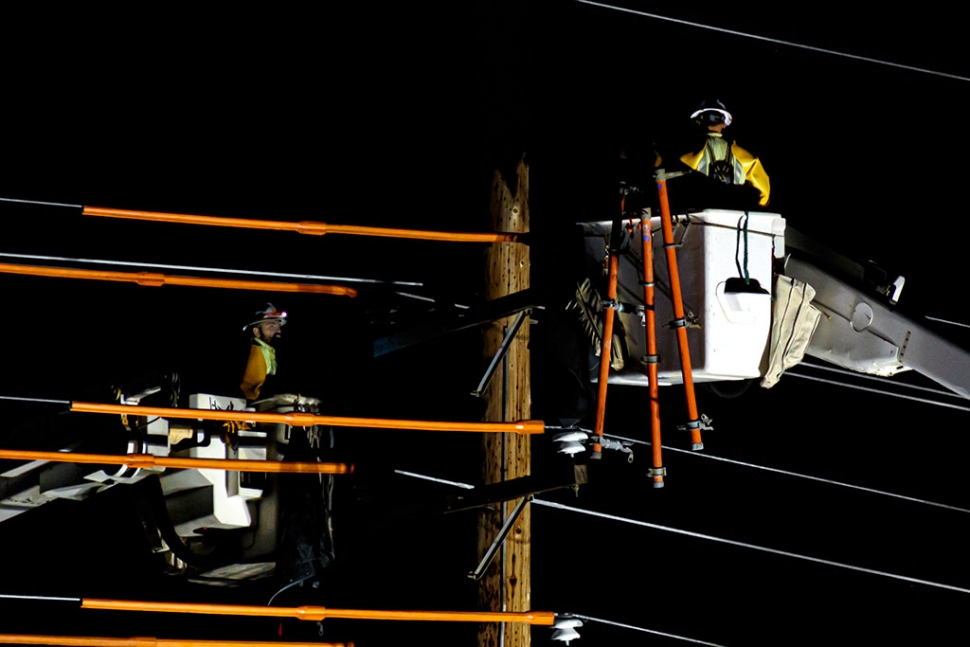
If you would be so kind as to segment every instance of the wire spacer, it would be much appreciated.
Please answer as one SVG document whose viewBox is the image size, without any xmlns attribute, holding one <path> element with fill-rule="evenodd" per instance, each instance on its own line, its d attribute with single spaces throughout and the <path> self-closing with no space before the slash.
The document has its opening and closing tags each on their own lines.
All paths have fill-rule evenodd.
<svg viewBox="0 0 970 647">
<path fill-rule="evenodd" d="M 667 327 L 674 329 L 687 328 L 688 324 L 686 318 L 682 317 L 681 318 L 675 319 L 668 323 Z"/>
<path fill-rule="evenodd" d="M 660 363 L 660 354 L 655 354 L 653 355 L 645 355 L 640 358 L 641 363 L 645 365 L 658 364 Z"/>
</svg>

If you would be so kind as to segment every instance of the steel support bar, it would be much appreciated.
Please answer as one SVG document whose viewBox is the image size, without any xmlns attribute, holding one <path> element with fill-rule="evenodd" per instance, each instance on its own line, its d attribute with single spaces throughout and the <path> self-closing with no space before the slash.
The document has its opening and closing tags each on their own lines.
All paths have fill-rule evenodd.
<svg viewBox="0 0 970 647">
<path fill-rule="evenodd" d="M 524 509 L 526 503 L 533 498 L 530 496 L 521 498 L 507 518 L 495 539 L 489 547 L 478 566 L 473 571 L 468 574 L 469 578 L 477 581 L 481 579 L 485 572 L 492 562 L 497 551 L 504 543 L 511 529 L 518 519 Z"/>
<path fill-rule="evenodd" d="M 557 490 L 574 488 L 587 483 L 587 466 L 569 462 L 568 467 L 564 464 L 561 471 L 557 470 L 541 476 L 531 475 L 479 486 L 469 490 L 463 490 L 462 493 L 415 503 L 412 497 L 392 497 L 375 504 L 375 508 L 362 517 L 366 522 L 385 525 L 416 517 L 438 515 L 464 511 Z"/>
<path fill-rule="evenodd" d="M 375 340 L 373 344 L 373 356 L 377 357 L 455 332 L 514 315 L 524 310 L 530 310 L 542 307 L 537 302 L 537 296 L 530 288 L 507 296 L 501 297 L 463 311 L 429 318 L 426 322 L 410 329 Z"/>
<path fill-rule="evenodd" d="M 482 378 L 475 390 L 470 393 L 475 397 L 481 397 L 488 385 L 496 370 L 498 365 L 505 357 L 511 344 L 528 315 L 528 310 L 523 310 L 518 314 L 511 327 L 506 333 L 501 345 L 493 357 Z"/>
</svg>

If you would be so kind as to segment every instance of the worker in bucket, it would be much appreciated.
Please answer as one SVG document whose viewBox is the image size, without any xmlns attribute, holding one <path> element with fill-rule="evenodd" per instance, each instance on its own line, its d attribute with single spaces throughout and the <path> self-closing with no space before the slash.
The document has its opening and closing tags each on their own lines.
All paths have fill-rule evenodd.
<svg viewBox="0 0 970 647">
<path fill-rule="evenodd" d="M 731 125 L 733 118 L 721 100 L 704 100 L 691 115 L 700 139 L 694 151 L 681 155 L 680 160 L 689 167 L 712 178 L 731 185 L 747 185 L 757 190 L 758 194 L 757 204 L 763 207 L 769 203 L 770 185 L 769 178 L 760 160 L 726 136 L 724 131 Z"/>
<path fill-rule="evenodd" d="M 266 387 L 267 381 L 272 381 L 277 371 L 276 347 L 281 337 L 281 329 L 286 324 L 287 313 L 276 309 L 270 302 L 266 308 L 256 312 L 254 319 L 242 329 L 251 333 L 250 352 L 240 387 L 247 400 L 253 401 L 271 394 Z"/>
</svg>

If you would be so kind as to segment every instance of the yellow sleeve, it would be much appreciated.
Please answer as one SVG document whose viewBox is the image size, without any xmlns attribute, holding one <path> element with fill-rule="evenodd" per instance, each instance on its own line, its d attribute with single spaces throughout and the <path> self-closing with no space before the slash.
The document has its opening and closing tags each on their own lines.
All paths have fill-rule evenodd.
<svg viewBox="0 0 970 647">
<path fill-rule="evenodd" d="M 745 172 L 745 180 L 760 191 L 759 206 L 765 206 L 769 203 L 770 187 L 769 177 L 759 159 L 735 143 L 732 146 L 732 153 L 741 164 Z"/>
<path fill-rule="evenodd" d="M 255 344 L 251 346 L 249 356 L 240 387 L 248 401 L 258 399 L 260 389 L 265 381 L 266 377 L 266 364 L 261 351 Z"/>
<path fill-rule="evenodd" d="M 692 169 L 697 170 L 704 155 L 704 147 L 699 152 L 693 153 L 686 153 L 679 158 L 681 162 L 682 162 Z"/>
</svg>

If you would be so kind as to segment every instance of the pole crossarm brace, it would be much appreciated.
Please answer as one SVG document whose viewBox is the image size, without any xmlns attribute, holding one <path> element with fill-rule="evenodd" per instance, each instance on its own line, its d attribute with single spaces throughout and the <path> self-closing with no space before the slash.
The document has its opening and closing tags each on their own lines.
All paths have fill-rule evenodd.
<svg viewBox="0 0 970 647">
<path fill-rule="evenodd" d="M 484 432 L 499 433 L 538 434 L 544 433 L 545 425 L 543 421 L 533 420 L 499 423 L 430 421 L 345 417 L 340 417 L 301 412 L 281 413 L 256 412 L 235 410 L 152 407 L 82 402 L 72 402 L 69 409 L 74 412 L 127 415 L 159 416 L 166 418 L 231 421 L 249 421 L 257 423 L 283 424 L 308 427 L 316 425 L 342 427 L 436 431 Z"/>
<path fill-rule="evenodd" d="M 328 234 L 337 234 L 378 237 L 435 241 L 488 243 L 505 242 L 525 242 L 526 238 L 524 234 L 510 233 L 472 233 L 429 231 L 347 225 L 339 225 L 310 221 L 293 222 L 169 213 L 85 206 L 81 209 L 83 215 L 171 223 L 281 231 L 291 231 L 303 234 L 321 236 Z"/>
<path fill-rule="evenodd" d="M 220 615 L 285 618 L 294 618 L 310 621 L 321 621 L 327 619 L 471 622 L 519 622 L 535 625 L 553 626 L 555 620 L 555 613 L 540 611 L 516 612 L 444 611 L 413 611 L 338 609 L 317 606 L 281 607 L 201 603 L 186 603 L 82 598 L 81 609 Z"/>
<path fill-rule="evenodd" d="M 211 459 L 166 457 L 147 454 L 133 454 L 123 455 L 17 450 L 0 450 L 0 459 L 11 460 L 60 462 L 83 464 L 123 465 L 133 468 L 150 469 L 155 467 L 178 469 L 214 469 L 230 471 L 268 473 L 352 474 L 355 469 L 352 464 L 315 462 L 293 462 L 233 459 Z"/>
<path fill-rule="evenodd" d="M 541 309 L 538 294 L 529 289 L 525 289 L 518 292 L 491 300 L 458 313 L 452 313 L 442 316 L 432 316 L 425 322 L 410 329 L 375 340 L 373 344 L 373 356 L 377 357 L 448 334 L 514 315 L 525 310 Z"/>
<path fill-rule="evenodd" d="M 542 475 L 531 475 L 474 487 L 473 489 L 457 494 L 414 502 L 412 495 L 404 495 L 393 497 L 383 504 L 378 506 L 374 512 L 365 516 L 366 520 L 385 525 L 409 521 L 426 516 L 434 516 L 476 509 L 562 489 L 574 489 L 588 482 L 587 467 L 584 465 L 572 464 L 566 468 Z"/>
<path fill-rule="evenodd" d="M 134 283 L 141 286 L 156 287 L 170 285 L 294 293 L 307 293 L 346 296 L 353 298 L 357 296 L 357 289 L 331 285 L 242 280 L 176 276 L 152 272 L 123 272 L 8 264 L 0 264 L 0 273 L 47 277 Z"/>
</svg>

